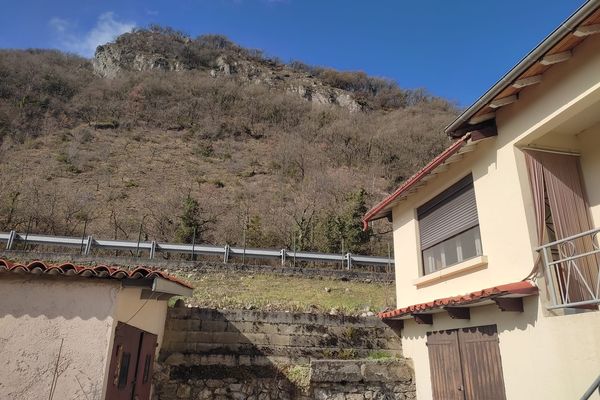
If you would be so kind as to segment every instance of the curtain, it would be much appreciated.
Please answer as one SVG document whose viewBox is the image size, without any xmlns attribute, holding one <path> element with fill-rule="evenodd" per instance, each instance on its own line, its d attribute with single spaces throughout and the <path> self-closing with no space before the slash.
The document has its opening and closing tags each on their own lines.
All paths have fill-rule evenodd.
<svg viewBox="0 0 600 400">
<path fill-rule="evenodd" d="M 592 222 L 581 177 L 579 156 L 538 151 L 526 151 L 526 159 L 535 207 L 538 240 L 542 245 L 545 228 L 545 207 L 544 200 L 547 196 L 557 241 L 562 239 L 593 229 Z M 585 283 L 594 290 L 600 264 L 598 255 L 590 255 L 573 260 L 575 261 L 561 263 L 555 278 L 558 283 L 562 301 L 570 303 L 580 301 L 589 300 L 593 297 L 586 288 Z M 559 245 L 557 249 L 560 259 L 594 250 L 591 236 L 586 236 Z"/>
</svg>

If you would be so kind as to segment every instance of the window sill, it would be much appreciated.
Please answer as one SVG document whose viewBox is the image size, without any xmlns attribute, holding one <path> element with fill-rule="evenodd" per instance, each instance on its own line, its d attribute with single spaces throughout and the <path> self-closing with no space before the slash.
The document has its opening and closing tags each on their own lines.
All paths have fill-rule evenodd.
<svg viewBox="0 0 600 400">
<path fill-rule="evenodd" d="M 417 288 L 434 284 L 452 278 L 457 275 L 487 267 L 488 262 L 487 260 L 487 256 L 478 256 L 455 265 L 421 277 L 413 281 L 413 285 L 417 286 Z"/>
</svg>

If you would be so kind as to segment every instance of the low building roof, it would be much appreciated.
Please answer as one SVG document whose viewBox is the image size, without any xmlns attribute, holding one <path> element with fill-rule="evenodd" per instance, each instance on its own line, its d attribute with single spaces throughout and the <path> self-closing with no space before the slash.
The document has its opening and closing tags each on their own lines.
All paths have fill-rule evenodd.
<svg viewBox="0 0 600 400">
<path fill-rule="evenodd" d="M 442 312 L 448 307 L 467 307 L 476 305 L 493 304 L 494 300 L 512 298 L 518 298 L 538 294 L 538 288 L 531 281 L 521 281 L 518 282 L 500 285 L 465 294 L 433 300 L 429 302 L 412 305 L 397 309 L 392 311 L 379 313 L 378 316 L 382 319 L 396 319 L 409 318 L 416 314 Z"/>
<path fill-rule="evenodd" d="M 34 261 L 27 263 L 21 263 L 0 259 L 0 278 L 4 273 L 42 275 L 63 277 L 67 280 L 72 277 L 76 277 L 87 278 L 91 280 L 99 279 L 106 280 L 114 280 L 121 281 L 125 286 L 147 287 L 153 291 L 167 294 L 189 296 L 193 288 L 190 284 L 172 275 L 153 268 L 141 266 L 137 266 L 131 269 L 122 267 L 101 265 L 91 266 L 76 265 L 69 263 L 56 264 L 40 261 Z"/>
</svg>

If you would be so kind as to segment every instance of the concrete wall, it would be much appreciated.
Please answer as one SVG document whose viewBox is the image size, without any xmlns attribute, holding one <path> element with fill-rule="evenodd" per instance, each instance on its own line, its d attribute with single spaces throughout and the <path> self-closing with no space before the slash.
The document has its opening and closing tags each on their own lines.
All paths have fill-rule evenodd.
<svg viewBox="0 0 600 400">
<path fill-rule="evenodd" d="M 266 400 L 303 399 L 323 399 L 358 400 L 375 398 L 398 399 L 414 399 L 414 383 L 412 369 L 406 359 L 396 358 L 383 362 L 359 360 L 376 351 L 383 351 L 389 355 L 401 356 L 400 340 L 396 333 L 376 318 L 365 318 L 297 313 L 249 311 L 223 311 L 195 308 L 169 309 L 164 342 L 155 379 L 157 383 L 155 399 L 254 399 Z M 307 380 L 303 385 L 296 381 L 300 373 Z M 348 360 L 326 361 L 315 361 L 342 357 Z"/>
<path fill-rule="evenodd" d="M 414 195 L 394 208 L 393 215 L 397 295 L 398 307 L 429 301 L 524 279 L 535 265 L 537 241 L 532 201 L 524 159 L 521 147 L 534 145 L 580 152 L 584 179 L 595 225 L 600 227 L 600 132 L 598 123 L 600 106 L 600 37 L 591 37 L 574 50 L 572 59 L 549 69 L 544 75 L 542 83 L 521 91 L 518 102 L 502 108 L 497 112 L 498 137 L 481 142 L 474 151 L 429 182 Z M 435 314 L 433 326 L 417 326 L 409 321 L 402 335 L 404 355 L 414 360 L 418 398 L 431 398 L 429 365 L 425 341 L 425 331 L 498 323 L 502 361 L 508 398 L 521 398 L 523 393 L 535 393 L 535 398 L 560 399 L 577 397 L 589 386 L 600 370 L 600 312 L 565 313 L 548 311 L 544 286 L 541 279 L 541 296 L 525 300 L 526 308 L 524 314 L 502 313 L 494 306 L 472 308 L 470 321 L 450 320 L 446 314 Z M 443 276 L 433 282 L 423 284 L 415 209 L 468 173 L 473 174 L 483 250 L 488 262 L 473 269 L 466 264 L 454 267 L 455 274 Z"/>
<path fill-rule="evenodd" d="M 111 339 L 119 283 L 96 281 L 92 284 L 88 281 L 70 277 L 68 283 L 63 279 L 41 279 L 35 276 L 3 276 L 0 282 L 0 292 L 2 296 L 0 303 L 0 398 L 8 400 L 48 399 L 58 360 L 58 378 L 53 399 L 87 398 L 91 400 L 103 399 L 103 386 L 109 346 Z"/>
</svg>

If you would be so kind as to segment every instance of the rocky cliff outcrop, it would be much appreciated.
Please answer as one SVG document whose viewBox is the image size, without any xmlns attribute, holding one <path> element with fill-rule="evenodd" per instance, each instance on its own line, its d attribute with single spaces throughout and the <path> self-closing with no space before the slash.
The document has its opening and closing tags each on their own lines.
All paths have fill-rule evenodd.
<svg viewBox="0 0 600 400">
<path fill-rule="evenodd" d="M 193 53 L 187 46 L 192 41 L 176 43 L 181 49 L 158 51 L 148 51 L 151 46 L 133 48 L 118 41 L 99 46 L 92 61 L 95 74 L 105 78 L 115 78 L 123 71 L 150 71 L 154 70 L 167 71 L 204 70 L 213 77 L 226 76 L 232 76 L 243 82 L 268 85 L 287 92 L 295 94 L 315 104 L 326 105 L 336 105 L 347 109 L 352 112 L 360 111 L 363 107 L 353 98 L 352 94 L 344 90 L 328 86 L 308 73 L 297 71 L 284 64 L 267 59 L 250 56 L 241 51 L 234 51 L 223 49 L 219 51 L 212 51 L 207 58 L 203 59 L 200 65 L 195 61 Z"/>
<path fill-rule="evenodd" d="M 187 69 L 181 61 L 170 59 L 160 54 L 148 54 L 132 52 L 125 48 L 112 44 L 97 46 L 95 56 L 92 60 L 94 71 L 97 75 L 107 78 L 115 78 L 122 70 L 135 71 L 147 71 L 151 70 L 174 71 L 181 71 Z"/>
</svg>

